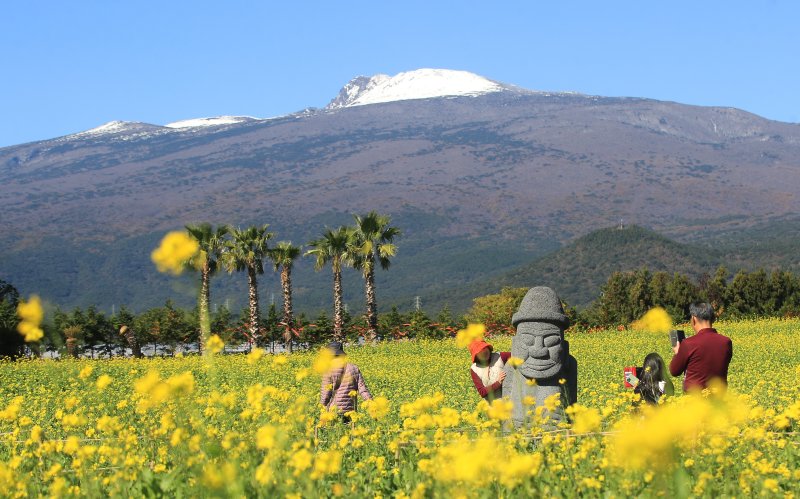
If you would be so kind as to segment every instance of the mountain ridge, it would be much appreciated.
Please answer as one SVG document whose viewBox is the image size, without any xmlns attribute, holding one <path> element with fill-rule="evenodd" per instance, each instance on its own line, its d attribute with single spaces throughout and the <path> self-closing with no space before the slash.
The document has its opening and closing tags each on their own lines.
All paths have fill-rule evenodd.
<svg viewBox="0 0 800 499">
<path fill-rule="evenodd" d="M 214 126 L 171 129 L 159 127 L 126 134 L 81 135 L 0 148 L 0 202 L 6 208 L 0 223 L 0 274 L 27 292 L 54 293 L 65 304 L 83 303 L 83 297 L 146 303 L 169 296 L 169 284 L 156 275 L 146 256 L 163 233 L 197 221 L 240 225 L 270 223 L 281 238 L 303 243 L 318 235 L 325 226 L 352 222 L 352 214 L 374 210 L 392 215 L 404 232 L 395 262 L 377 292 L 388 302 L 409 303 L 421 292 L 423 303 L 432 303 L 449 290 L 489 280 L 593 230 L 618 223 L 643 225 L 683 242 L 708 232 L 732 235 L 763 223 L 777 223 L 800 213 L 796 189 L 800 163 L 800 125 L 775 122 L 731 108 L 709 108 L 638 98 L 608 98 L 576 94 L 502 91 L 478 95 L 407 100 L 329 110 L 308 110 L 293 115 Z M 299 289 L 299 307 L 318 307 L 328 301 L 326 276 L 307 271 L 307 289 Z M 92 266 L 104 269 L 99 278 L 132 283 L 113 297 L 86 276 Z M 70 255 L 66 266 L 56 262 L 60 255 Z M 43 274 L 48 267 L 59 268 L 53 276 Z M 158 282 L 157 292 L 147 287 Z"/>
<path fill-rule="evenodd" d="M 382 73 L 369 78 L 361 76 L 351 80 L 325 109 L 330 110 L 356 106 L 419 99 L 460 96 L 473 96 L 506 90 L 510 87 L 497 83 L 470 72 L 438 69 L 421 69 L 413 71 L 403 72 L 391 77 Z"/>
<path fill-rule="evenodd" d="M 457 70 L 424 68 L 400 73 L 394 76 L 379 74 L 371 76 L 357 76 L 344 85 L 338 94 L 323 109 L 309 108 L 282 116 L 263 118 L 227 115 L 179 120 L 162 125 L 149 123 L 114 120 L 90 129 L 60 137 L 39 140 L 23 144 L 6 146 L 1 149 L 62 139 L 89 133 L 110 133 L 149 128 L 157 130 L 210 127 L 256 122 L 266 122 L 285 117 L 296 118 L 328 112 L 334 112 L 357 106 L 383 104 L 413 100 L 475 96 L 504 91 L 516 94 L 549 97 L 576 97 L 596 101 L 614 99 L 618 100 L 660 102 L 666 104 L 680 104 L 667 101 L 659 101 L 638 97 L 621 97 L 609 98 L 564 91 L 543 91 L 527 89 L 511 84 L 497 82 L 470 72 Z M 384 87 L 394 87 L 399 91 L 388 98 L 379 96 L 370 98 L 370 94 Z M 721 113 L 749 113 L 730 107 L 712 106 L 705 109 L 714 109 Z M 712 123 L 716 134 L 718 124 Z M 721 127 L 720 133 L 726 133 Z"/>
</svg>

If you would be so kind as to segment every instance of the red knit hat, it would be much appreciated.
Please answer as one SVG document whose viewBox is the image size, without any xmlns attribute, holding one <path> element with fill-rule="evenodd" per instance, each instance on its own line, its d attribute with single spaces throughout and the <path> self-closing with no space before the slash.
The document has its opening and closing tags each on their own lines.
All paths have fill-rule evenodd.
<svg viewBox="0 0 800 499">
<path fill-rule="evenodd" d="M 475 340 L 469 345 L 469 349 L 472 357 L 472 361 L 475 362 L 475 358 L 478 353 L 484 349 L 488 347 L 491 352 L 493 349 L 492 345 L 482 340 Z"/>
</svg>

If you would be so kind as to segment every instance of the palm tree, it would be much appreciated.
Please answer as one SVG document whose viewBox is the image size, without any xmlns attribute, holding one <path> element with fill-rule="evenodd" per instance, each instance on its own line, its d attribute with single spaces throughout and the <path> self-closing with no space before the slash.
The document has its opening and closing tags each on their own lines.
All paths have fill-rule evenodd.
<svg viewBox="0 0 800 499">
<path fill-rule="evenodd" d="M 230 231 L 231 239 L 226 242 L 222 260 L 225 267 L 230 274 L 236 271 L 246 271 L 248 276 L 249 294 L 250 328 L 250 339 L 255 342 L 258 338 L 259 314 L 257 279 L 257 274 L 263 274 L 264 269 L 263 260 L 268 256 L 269 252 L 267 241 L 273 237 L 274 233 L 267 231 L 268 225 L 264 224 L 262 227 L 252 226 L 245 229 L 235 228 Z"/>
<path fill-rule="evenodd" d="M 399 237 L 401 233 L 399 229 L 389 225 L 391 220 L 388 215 L 380 215 L 373 210 L 364 216 L 353 215 L 355 220 L 354 235 L 354 246 L 352 250 L 353 266 L 361 271 L 365 281 L 365 287 L 367 314 L 368 337 L 372 340 L 376 338 L 378 321 L 374 277 L 376 259 L 382 268 L 387 271 L 390 265 L 390 258 L 396 254 L 397 248 L 393 242 L 395 237 Z"/>
<path fill-rule="evenodd" d="M 292 304 L 292 295 L 291 272 L 294 260 L 300 256 L 301 247 L 293 246 L 291 242 L 281 241 L 272 248 L 269 253 L 269 257 L 273 262 L 275 272 L 280 268 L 280 274 L 283 293 L 283 321 L 285 328 L 284 339 L 287 350 L 292 352 L 292 330 L 294 326 Z"/>
<path fill-rule="evenodd" d="M 304 254 L 316 256 L 315 270 L 319 271 L 330 261 L 333 273 L 334 311 L 334 339 L 341 342 L 344 338 L 343 329 L 342 296 L 341 271 L 342 265 L 348 263 L 349 252 L 352 247 L 354 232 L 352 227 L 342 226 L 334 230 L 327 228 L 322 237 L 309 243 L 312 248 Z"/>
<path fill-rule="evenodd" d="M 199 224 L 190 224 L 185 227 L 190 236 L 197 241 L 201 250 L 194 263 L 199 268 L 201 275 L 201 287 L 198 302 L 200 331 L 199 348 L 201 353 L 211 333 L 210 328 L 209 308 L 210 298 L 210 277 L 218 270 L 218 263 L 222 253 L 225 241 L 225 237 L 230 231 L 230 226 L 222 225 L 214 229 L 210 223 L 201 223 Z"/>
</svg>

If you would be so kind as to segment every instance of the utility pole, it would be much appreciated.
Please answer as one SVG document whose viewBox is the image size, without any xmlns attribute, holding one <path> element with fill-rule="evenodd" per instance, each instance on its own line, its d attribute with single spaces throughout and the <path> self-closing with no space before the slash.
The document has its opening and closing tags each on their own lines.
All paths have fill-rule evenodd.
<svg viewBox="0 0 800 499">
<path fill-rule="evenodd" d="M 420 296 L 416 296 L 415 299 L 415 307 L 416 311 L 419 311 L 421 307 L 421 303 Z"/>
</svg>

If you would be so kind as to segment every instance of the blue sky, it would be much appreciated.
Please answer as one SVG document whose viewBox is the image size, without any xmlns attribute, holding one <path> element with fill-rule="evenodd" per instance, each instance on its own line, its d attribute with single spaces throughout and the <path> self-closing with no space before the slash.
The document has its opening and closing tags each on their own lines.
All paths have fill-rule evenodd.
<svg viewBox="0 0 800 499">
<path fill-rule="evenodd" d="M 162 124 L 188 118 L 223 115 L 247 115 L 266 118 L 326 104 L 352 76 L 399 72 L 426 67 L 467 70 L 498 81 L 538 90 L 567 90 L 597 95 L 646 97 L 699 105 L 732 106 L 780 121 L 800 122 L 800 53 L 797 27 L 800 16 L 800 3 L 793 0 L 725 1 L 538 1 L 513 2 L 406 0 L 401 2 L 351 1 L 347 2 L 185 1 L 52 1 L 9 2 L 2 8 L 4 23 L 0 38 L 0 147 L 79 132 L 115 119 Z"/>
</svg>

